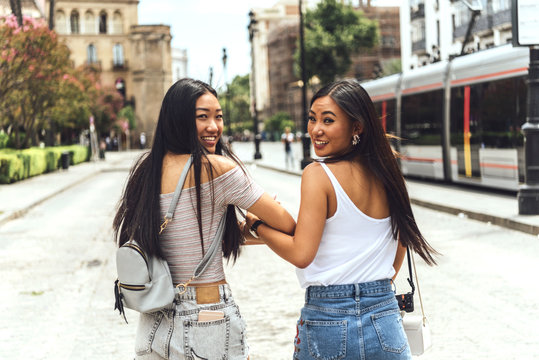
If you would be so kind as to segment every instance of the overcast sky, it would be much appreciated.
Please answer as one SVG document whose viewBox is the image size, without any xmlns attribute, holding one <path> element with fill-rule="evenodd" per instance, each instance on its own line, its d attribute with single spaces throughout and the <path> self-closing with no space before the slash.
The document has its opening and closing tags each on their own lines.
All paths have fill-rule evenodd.
<svg viewBox="0 0 539 360">
<path fill-rule="evenodd" d="M 248 13 L 251 8 L 272 7 L 278 0 L 234 0 L 230 1 L 218 0 L 141 0 L 138 9 L 140 24 L 163 24 L 171 26 L 172 40 L 172 47 L 187 49 L 188 57 L 188 76 L 209 82 L 209 68 L 213 66 L 213 86 L 218 88 L 224 85 L 225 81 L 222 60 L 222 48 L 227 47 L 227 77 L 229 82 L 235 75 L 243 75 L 250 72 L 250 48 L 247 29 L 248 21 Z M 398 6 L 399 0 L 372 0 L 373 4 Z M 310 0 L 314 4 L 317 0 Z"/>
</svg>

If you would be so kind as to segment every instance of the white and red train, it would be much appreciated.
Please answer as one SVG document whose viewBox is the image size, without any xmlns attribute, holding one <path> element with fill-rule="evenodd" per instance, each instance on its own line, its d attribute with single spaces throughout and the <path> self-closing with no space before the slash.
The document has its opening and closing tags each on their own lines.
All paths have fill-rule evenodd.
<svg viewBox="0 0 539 360">
<path fill-rule="evenodd" d="M 514 48 L 510 44 L 452 59 L 454 60 L 434 63 L 402 74 L 397 74 L 371 81 L 362 84 L 371 97 L 387 132 L 401 138 L 400 144 L 396 144 L 401 155 L 401 165 L 404 175 L 516 191 L 524 179 L 524 152 L 521 126 L 526 122 L 526 106 L 529 48 Z"/>
</svg>

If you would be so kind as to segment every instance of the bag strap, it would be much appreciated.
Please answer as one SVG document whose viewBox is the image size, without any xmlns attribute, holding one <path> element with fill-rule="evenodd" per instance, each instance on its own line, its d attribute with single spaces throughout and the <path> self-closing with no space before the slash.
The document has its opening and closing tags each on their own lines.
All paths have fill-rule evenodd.
<svg viewBox="0 0 539 360">
<path fill-rule="evenodd" d="M 419 282 L 415 265 L 415 261 L 413 257 L 413 255 L 408 249 L 408 257 L 411 254 L 412 261 L 415 274 L 416 281 L 417 287 L 420 303 L 422 315 L 423 324 L 425 327 L 426 323 L 426 316 L 425 316 L 423 304 L 420 289 Z"/>
<path fill-rule="evenodd" d="M 411 253 L 409 247 L 407 247 L 407 261 L 408 265 L 409 277 L 407 280 L 412 289 L 412 296 L 415 292 L 415 286 L 413 281 L 412 264 L 412 260 Z M 415 262 L 414 264 L 414 272 L 415 270 Z"/>
<path fill-rule="evenodd" d="M 180 195 L 188 172 L 191 166 L 192 162 L 192 156 L 189 156 L 188 160 L 183 169 L 178 182 L 172 199 L 168 209 L 164 217 L 164 220 L 160 227 L 159 235 L 163 232 L 166 227 L 168 223 L 173 217 Z"/>
<path fill-rule="evenodd" d="M 212 243 L 202 259 L 195 269 L 191 278 L 185 283 L 178 284 L 175 288 L 178 288 L 180 294 L 185 292 L 189 283 L 201 275 L 206 270 L 217 251 L 219 243 L 223 236 L 225 228 L 227 211 L 225 209 L 225 212 L 219 223 L 217 230 Z M 192 163 L 192 156 L 190 156 L 182 171 L 172 199 L 164 218 L 164 221 L 161 225 L 159 235 L 163 232 L 169 222 L 173 217 L 188 172 Z"/>
</svg>

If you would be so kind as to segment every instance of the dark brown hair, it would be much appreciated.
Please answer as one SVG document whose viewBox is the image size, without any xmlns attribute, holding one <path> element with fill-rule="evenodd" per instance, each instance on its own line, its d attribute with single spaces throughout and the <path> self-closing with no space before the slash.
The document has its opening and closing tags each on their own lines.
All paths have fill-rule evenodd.
<svg viewBox="0 0 539 360">
<path fill-rule="evenodd" d="M 359 158 L 384 186 L 388 200 L 393 234 L 396 240 L 399 236 L 403 245 L 409 247 L 414 251 L 430 265 L 436 264 L 433 255 L 438 254 L 425 239 L 421 233 L 416 223 L 403 177 L 380 121 L 376 115 L 374 106 L 368 94 L 356 79 L 345 79 L 327 85 L 320 89 L 312 98 L 311 105 L 319 98 L 326 96 L 330 96 L 349 117 L 352 122 L 357 121 L 361 123 L 363 128 L 359 144 L 353 147 L 352 151 L 343 155 L 326 159 L 325 162 L 333 162 L 343 160 L 355 161 Z"/>
</svg>

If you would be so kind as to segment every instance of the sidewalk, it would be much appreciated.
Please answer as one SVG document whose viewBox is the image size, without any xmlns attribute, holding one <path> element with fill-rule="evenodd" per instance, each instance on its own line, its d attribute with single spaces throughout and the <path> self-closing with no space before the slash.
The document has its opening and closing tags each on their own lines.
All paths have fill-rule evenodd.
<svg viewBox="0 0 539 360">
<path fill-rule="evenodd" d="M 407 179 L 406 181 L 410 198 L 413 204 L 456 215 L 493 224 L 534 235 L 539 235 L 539 215 L 518 215 L 518 202 L 516 196 L 508 195 L 467 187 Z M 285 165 L 283 144 L 276 142 L 261 142 L 260 149 L 262 159 L 253 161 L 254 147 L 253 143 L 238 143 L 233 143 L 233 150 L 243 162 L 273 170 L 301 176 L 299 165 L 302 155 L 301 143 L 293 143 L 293 151 L 296 165 L 295 169 L 286 169 Z"/>
<path fill-rule="evenodd" d="M 37 176 L 7 185 L 0 185 L 0 226 L 6 222 L 14 219 L 23 215 L 33 207 L 70 188 L 78 184 L 87 180 L 103 171 L 124 171 L 129 169 L 135 159 L 142 153 L 139 151 L 130 151 L 126 152 L 106 152 L 106 159 L 93 162 L 88 162 L 69 167 L 67 170 L 59 170 L 55 172 Z"/>
</svg>

